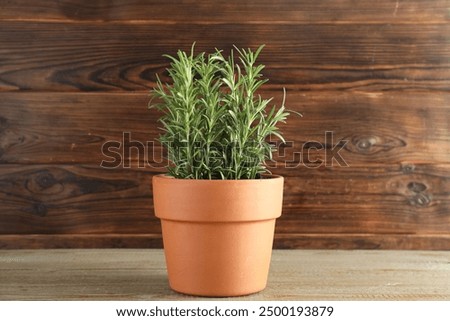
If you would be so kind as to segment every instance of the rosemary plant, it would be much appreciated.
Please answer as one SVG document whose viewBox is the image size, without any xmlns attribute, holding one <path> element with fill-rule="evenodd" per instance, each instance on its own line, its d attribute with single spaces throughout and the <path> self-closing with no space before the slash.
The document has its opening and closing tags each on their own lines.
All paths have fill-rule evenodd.
<svg viewBox="0 0 450 321">
<path fill-rule="evenodd" d="M 163 132 L 159 140 L 166 149 L 169 161 L 168 174 L 176 178 L 195 179 L 250 179 L 259 178 L 262 173 L 268 172 L 265 162 L 271 160 L 275 147 L 267 141 L 272 134 L 285 142 L 276 124 L 284 121 L 289 114 L 285 108 L 285 90 L 281 107 L 269 106 L 272 99 L 264 99 L 256 92 L 268 80 L 261 77 L 264 65 L 256 64 L 256 60 L 264 46 L 260 46 L 256 51 L 235 48 L 239 56 L 235 61 L 233 49 L 227 58 L 218 50 L 208 55 L 203 52 L 194 56 L 194 45 L 190 52 L 178 51 L 176 57 L 165 55 L 172 62 L 167 70 L 173 82 L 169 84 L 163 84 L 157 75 L 157 86 L 152 91 L 152 96 L 159 102 L 154 104 L 150 101 L 149 108 L 157 108 L 165 113 L 160 119 Z"/>
</svg>

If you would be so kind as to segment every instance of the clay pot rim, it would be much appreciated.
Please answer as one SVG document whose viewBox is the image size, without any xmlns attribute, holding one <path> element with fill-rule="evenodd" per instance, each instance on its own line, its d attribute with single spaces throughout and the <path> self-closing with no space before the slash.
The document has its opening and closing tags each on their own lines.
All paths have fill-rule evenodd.
<svg viewBox="0 0 450 321">
<path fill-rule="evenodd" d="M 155 202 L 155 213 L 158 218 L 176 221 L 199 222 L 228 222 L 259 221 L 278 218 L 281 214 L 284 177 L 273 175 L 266 179 L 216 180 L 177 179 L 165 174 L 153 175 L 153 195 Z"/>
<path fill-rule="evenodd" d="M 163 174 L 158 174 L 154 175 L 155 177 L 167 179 L 176 181 L 191 182 L 222 182 L 222 184 L 232 183 L 235 184 L 238 182 L 255 182 L 270 181 L 276 179 L 283 179 L 283 176 L 274 174 L 263 174 L 262 173 L 261 178 L 251 179 L 200 179 L 180 178 L 176 178 L 165 173 Z"/>
</svg>

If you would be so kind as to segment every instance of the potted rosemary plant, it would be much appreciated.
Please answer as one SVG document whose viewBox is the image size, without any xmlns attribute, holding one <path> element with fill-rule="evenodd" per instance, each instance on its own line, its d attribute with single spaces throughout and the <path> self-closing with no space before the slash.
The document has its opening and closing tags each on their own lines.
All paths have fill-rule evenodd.
<svg viewBox="0 0 450 321">
<path fill-rule="evenodd" d="M 194 56 L 194 45 L 190 53 L 179 51 L 175 57 L 167 56 L 171 62 L 168 73 L 172 80 L 172 84 L 163 84 L 159 77 L 152 93 L 155 103 L 150 102 L 149 107 L 160 109 L 164 113 L 160 120 L 163 132 L 159 140 L 168 152 L 168 174 L 153 176 L 153 193 L 155 213 L 161 219 L 164 247 L 170 286 L 174 290 L 182 293 L 205 296 L 233 296 L 249 294 L 263 290 L 266 286 L 272 249 L 275 221 L 281 214 L 283 190 L 283 177 L 269 174 L 264 162 L 271 159 L 274 148 L 267 140 L 272 134 L 284 141 L 276 123 L 283 122 L 289 114 L 284 107 L 284 94 L 282 107 L 269 106 L 272 99 L 264 99 L 256 92 L 267 80 L 262 78 L 261 72 L 265 66 L 255 63 L 263 45 L 255 51 L 235 48 L 238 56 L 236 60 L 232 52 L 227 58 L 219 49 L 211 54 L 200 53 Z"/>
</svg>

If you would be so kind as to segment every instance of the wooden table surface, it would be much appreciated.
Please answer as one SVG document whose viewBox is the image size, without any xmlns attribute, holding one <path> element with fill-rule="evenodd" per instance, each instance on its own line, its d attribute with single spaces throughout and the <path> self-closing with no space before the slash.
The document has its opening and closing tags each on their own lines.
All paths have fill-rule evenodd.
<svg viewBox="0 0 450 321">
<path fill-rule="evenodd" d="M 263 291 L 253 295 L 235 298 L 237 300 L 450 300 L 450 252 L 400 251 L 279 250 L 274 250 L 268 287 Z M 206 299 L 178 294 L 169 289 L 162 250 L 99 249 L 86 250 L 0 250 L 0 299 L 5 300 L 185 300 Z"/>
</svg>

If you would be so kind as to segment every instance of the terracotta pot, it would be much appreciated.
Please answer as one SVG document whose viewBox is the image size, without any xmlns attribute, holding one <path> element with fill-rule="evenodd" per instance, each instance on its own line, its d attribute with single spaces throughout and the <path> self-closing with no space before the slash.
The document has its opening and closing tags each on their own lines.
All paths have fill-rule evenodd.
<svg viewBox="0 0 450 321">
<path fill-rule="evenodd" d="M 273 242 L 275 219 L 281 215 L 283 188 L 283 176 L 267 176 L 263 179 L 241 180 L 203 180 L 177 179 L 164 175 L 155 175 L 153 179 L 153 195 L 156 216 L 161 219 L 164 247 L 170 286 L 174 290 L 181 293 L 205 296 L 236 296 L 254 293 L 262 290 L 266 287 Z"/>
</svg>

